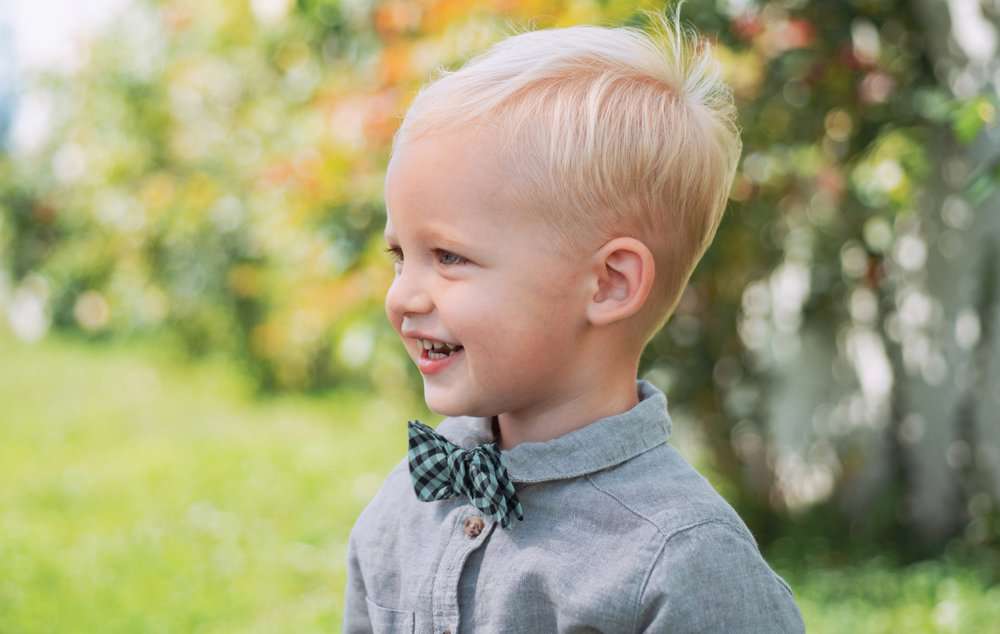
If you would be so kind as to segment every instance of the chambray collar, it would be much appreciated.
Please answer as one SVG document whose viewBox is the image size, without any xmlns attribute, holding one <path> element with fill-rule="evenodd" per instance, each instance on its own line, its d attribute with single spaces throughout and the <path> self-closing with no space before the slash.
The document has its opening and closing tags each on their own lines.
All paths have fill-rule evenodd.
<svg viewBox="0 0 1000 634">
<path fill-rule="evenodd" d="M 645 379 L 637 379 L 636 386 L 639 402 L 628 411 L 599 419 L 585 426 L 545 442 L 524 442 L 508 450 L 501 451 L 501 459 L 514 482 L 528 483 L 577 477 L 617 465 L 666 442 L 671 432 L 671 422 L 664 393 Z M 439 424 L 436 431 L 463 448 L 470 449 L 480 444 L 493 442 L 492 417 L 462 417 L 448 417 Z"/>
</svg>

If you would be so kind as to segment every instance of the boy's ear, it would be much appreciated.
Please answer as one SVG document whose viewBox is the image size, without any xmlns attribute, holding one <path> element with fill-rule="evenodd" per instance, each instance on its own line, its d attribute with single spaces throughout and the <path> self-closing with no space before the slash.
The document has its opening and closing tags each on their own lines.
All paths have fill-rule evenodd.
<svg viewBox="0 0 1000 634">
<path fill-rule="evenodd" d="M 586 307 L 588 321 L 595 325 L 606 325 L 629 317 L 639 312 L 644 305 L 651 291 L 655 274 L 655 260 L 649 248 L 639 240 L 629 237 L 618 237 L 607 242 L 594 254 L 593 282 L 596 289 Z"/>
</svg>

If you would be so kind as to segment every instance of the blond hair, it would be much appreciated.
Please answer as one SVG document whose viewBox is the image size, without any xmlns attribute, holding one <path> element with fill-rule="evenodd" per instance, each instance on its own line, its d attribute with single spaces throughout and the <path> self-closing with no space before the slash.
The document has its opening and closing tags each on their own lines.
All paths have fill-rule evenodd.
<svg viewBox="0 0 1000 634">
<path fill-rule="evenodd" d="M 649 31 L 631 27 L 578 26 L 522 32 L 505 38 L 455 71 L 439 70 L 439 77 L 416 94 L 394 139 L 394 147 L 414 137 L 476 123 L 496 130 L 514 171 L 511 178 L 517 185 L 515 204 L 533 206 L 554 231 L 556 249 L 567 254 L 621 235 L 629 235 L 644 242 L 654 255 L 656 270 L 653 295 L 644 310 L 643 345 L 659 330 L 672 313 L 689 278 L 713 238 L 723 214 L 742 147 L 733 98 L 708 45 L 693 30 L 679 25 L 679 3 L 673 19 L 656 12 L 645 12 L 653 28 Z"/>
</svg>

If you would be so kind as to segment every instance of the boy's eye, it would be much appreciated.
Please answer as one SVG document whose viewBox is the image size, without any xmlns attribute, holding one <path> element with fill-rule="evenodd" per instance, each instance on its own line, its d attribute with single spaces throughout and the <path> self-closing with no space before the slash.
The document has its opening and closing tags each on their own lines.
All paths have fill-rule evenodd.
<svg viewBox="0 0 1000 634">
<path fill-rule="evenodd" d="M 439 261 L 444 265 L 457 265 L 469 262 L 466 258 L 442 249 L 437 249 L 436 252 L 440 257 Z M 385 250 L 392 255 L 395 262 L 402 262 L 404 258 L 403 257 L 402 250 L 398 247 L 390 247 Z"/>
<path fill-rule="evenodd" d="M 455 265 L 463 263 L 467 261 L 466 259 L 461 256 L 452 253 L 444 250 L 439 249 L 438 252 L 442 256 L 442 260 L 449 260 L 448 262 L 442 261 L 442 264 L 451 265 Z M 449 259 L 449 257 L 454 259 Z"/>
</svg>

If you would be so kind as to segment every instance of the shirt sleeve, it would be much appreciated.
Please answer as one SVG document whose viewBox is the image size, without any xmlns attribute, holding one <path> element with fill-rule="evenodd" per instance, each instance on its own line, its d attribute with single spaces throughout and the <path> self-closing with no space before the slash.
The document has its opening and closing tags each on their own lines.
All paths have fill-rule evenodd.
<svg viewBox="0 0 1000 634">
<path fill-rule="evenodd" d="M 719 520 L 701 523 L 673 534 L 666 539 L 651 567 L 645 586 L 640 592 L 636 632 L 704 633 L 736 633 L 800 634 L 805 632 L 803 620 L 789 587 L 768 565 L 749 534 L 728 522 Z"/>
<path fill-rule="evenodd" d="M 343 634 L 367 634 L 373 632 L 368 612 L 366 598 L 366 592 L 361 572 L 353 528 L 348 541 L 346 586 L 344 595 Z"/>
</svg>

